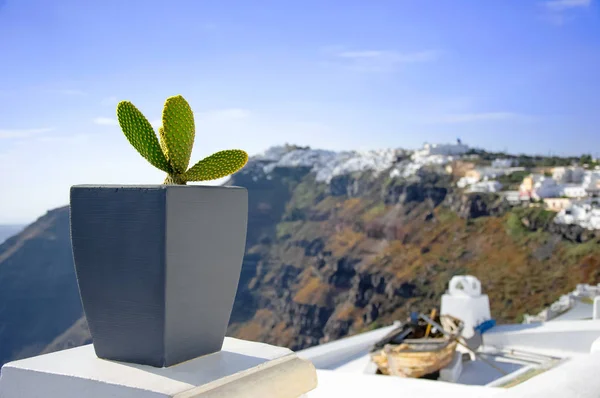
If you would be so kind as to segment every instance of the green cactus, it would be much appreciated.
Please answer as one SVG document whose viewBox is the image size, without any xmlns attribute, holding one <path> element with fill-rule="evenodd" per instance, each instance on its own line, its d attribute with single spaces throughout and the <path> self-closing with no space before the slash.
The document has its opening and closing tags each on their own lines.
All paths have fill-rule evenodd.
<svg viewBox="0 0 600 398">
<path fill-rule="evenodd" d="M 164 106 L 162 117 L 162 128 L 159 132 L 163 150 L 166 157 L 176 173 L 181 174 L 187 170 L 191 154 L 195 136 L 194 116 L 190 106 L 182 96 L 175 96 L 167 99 Z"/>
<path fill-rule="evenodd" d="M 159 129 L 160 143 L 151 125 L 141 112 L 130 101 L 121 101 L 117 106 L 117 115 L 119 123 L 127 139 L 138 152 L 153 165 L 168 174 L 163 184 L 177 184 L 184 185 L 190 181 L 201 181 L 218 179 L 234 173 L 244 167 L 248 159 L 247 153 L 242 150 L 227 150 L 218 152 L 200 161 L 188 169 L 190 159 L 195 136 L 195 126 L 193 113 L 190 106 L 182 96 L 178 95 L 168 98 L 165 103 L 162 115 L 162 125 Z"/>
<path fill-rule="evenodd" d="M 163 152 L 157 138 L 151 125 L 141 112 L 135 106 L 129 102 L 124 101 L 118 104 L 117 111 L 117 115 L 119 123 L 126 137 L 138 152 L 153 165 L 163 171 L 168 173 L 172 173 L 172 169 Z"/>
</svg>

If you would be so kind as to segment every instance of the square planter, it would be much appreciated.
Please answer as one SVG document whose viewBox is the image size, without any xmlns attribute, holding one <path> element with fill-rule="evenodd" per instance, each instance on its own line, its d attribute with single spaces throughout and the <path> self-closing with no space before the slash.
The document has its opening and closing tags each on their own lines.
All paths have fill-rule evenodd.
<svg viewBox="0 0 600 398">
<path fill-rule="evenodd" d="M 106 359 L 164 367 L 221 350 L 236 293 L 245 246 L 247 223 L 247 190 L 236 187 L 161 185 L 157 186 L 75 186 L 71 188 L 71 236 L 76 273 L 83 306 L 97 356 Z"/>
</svg>

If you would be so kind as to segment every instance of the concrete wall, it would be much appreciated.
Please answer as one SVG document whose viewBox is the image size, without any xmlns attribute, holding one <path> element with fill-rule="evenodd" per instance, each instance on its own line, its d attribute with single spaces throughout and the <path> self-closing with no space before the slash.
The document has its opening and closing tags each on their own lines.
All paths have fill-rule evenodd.
<svg viewBox="0 0 600 398">
<path fill-rule="evenodd" d="M 600 376 L 598 378 L 600 366 L 600 351 L 589 355 L 572 359 L 566 363 L 558 366 L 521 384 L 506 390 L 506 394 L 502 395 L 508 398 L 572 398 L 596 398 L 600 396 Z"/>
<path fill-rule="evenodd" d="M 378 341 L 398 326 L 392 325 L 354 336 L 302 350 L 297 352 L 298 357 L 309 360 L 319 369 L 334 369 L 350 360 L 368 353 L 374 343 Z"/>
<path fill-rule="evenodd" d="M 528 351 L 538 350 L 543 351 L 562 352 L 566 355 L 589 353 L 593 342 L 600 336 L 600 321 L 585 320 L 583 321 L 567 321 L 512 325 L 500 325 L 491 329 L 483 335 L 483 341 L 485 345 L 495 346 L 499 348 L 506 347 L 527 347 Z"/>
</svg>

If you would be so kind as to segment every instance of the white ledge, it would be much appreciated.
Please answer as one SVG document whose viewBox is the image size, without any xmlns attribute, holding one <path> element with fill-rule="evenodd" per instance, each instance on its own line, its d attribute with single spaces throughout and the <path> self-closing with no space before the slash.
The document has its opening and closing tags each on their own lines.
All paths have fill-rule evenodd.
<svg viewBox="0 0 600 398">
<path fill-rule="evenodd" d="M 317 381 L 314 366 L 309 362 L 301 359 L 288 349 L 226 337 L 222 351 L 167 368 L 159 368 L 98 359 L 91 344 L 84 346 L 4 364 L 0 380 L 0 395 L 4 398 L 56 397 L 67 398 L 76 397 L 148 398 L 239 397 L 261 397 L 296 398 L 316 387 Z"/>
</svg>

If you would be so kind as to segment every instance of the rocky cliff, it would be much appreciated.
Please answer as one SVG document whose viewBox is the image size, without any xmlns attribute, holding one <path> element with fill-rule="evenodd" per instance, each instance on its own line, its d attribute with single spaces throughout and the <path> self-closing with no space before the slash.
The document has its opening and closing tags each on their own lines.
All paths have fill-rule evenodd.
<svg viewBox="0 0 600 398">
<path fill-rule="evenodd" d="M 494 316 L 501 322 L 518 321 L 524 312 L 534 312 L 551 303 L 563 292 L 582 282 L 597 283 L 600 279 L 600 246 L 592 233 L 586 243 L 571 239 L 552 223 L 550 214 L 540 209 L 536 212 L 510 206 L 496 194 L 465 194 L 453 188 L 450 176 L 434 168 L 424 168 L 409 178 L 392 178 L 385 174 L 374 176 L 369 172 L 355 173 L 334 178 L 330 184 L 320 184 L 309 171 L 276 169 L 268 175 L 268 187 L 287 187 L 285 208 L 274 228 L 262 228 L 249 242 L 233 320 L 228 332 L 235 336 L 263 341 L 299 349 L 402 319 L 413 309 L 427 311 L 437 306 L 450 278 L 458 273 L 478 276 L 489 294 Z M 232 183 L 247 186 L 251 195 L 255 183 L 266 189 L 260 178 L 249 181 L 244 175 L 236 175 Z M 250 213 L 257 215 L 257 208 L 272 208 L 269 196 L 256 195 Z M 270 224 L 269 220 L 258 217 L 252 221 L 261 225 Z"/>
<path fill-rule="evenodd" d="M 288 147 L 252 160 L 245 169 L 233 176 L 229 183 L 246 187 L 249 193 L 248 239 L 241 277 L 228 334 L 299 349 L 403 319 L 411 309 L 429 310 L 437 306 L 450 278 L 458 273 L 478 276 L 490 298 L 493 316 L 500 321 L 518 321 L 523 313 L 535 313 L 580 283 L 600 283 L 600 246 L 594 232 L 563 230 L 551 222 L 552 215 L 540 209 L 512 208 L 495 194 L 466 194 L 453 188 L 452 177 L 436 166 L 422 167 L 412 173 L 389 173 L 405 161 L 405 153 L 386 151 L 379 156 L 348 154 L 333 158 L 331 152 Z M 89 335 L 79 306 L 68 237 L 68 210 L 63 208 L 49 213 L 18 236 L 0 247 L 0 292 L 2 299 L 0 342 L 3 360 L 46 350 L 51 351 L 89 342 Z"/>
<path fill-rule="evenodd" d="M 12 359 L 34 355 L 39 353 L 58 336 L 74 324 L 82 315 L 82 311 L 74 272 L 69 235 L 69 209 L 65 207 L 48 212 L 17 235 L 10 238 L 0 245 L 0 364 Z"/>
</svg>

